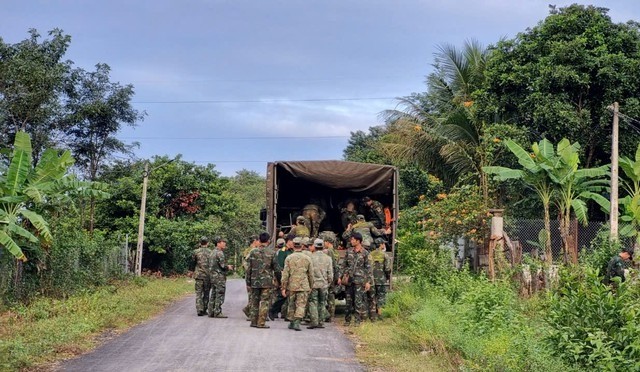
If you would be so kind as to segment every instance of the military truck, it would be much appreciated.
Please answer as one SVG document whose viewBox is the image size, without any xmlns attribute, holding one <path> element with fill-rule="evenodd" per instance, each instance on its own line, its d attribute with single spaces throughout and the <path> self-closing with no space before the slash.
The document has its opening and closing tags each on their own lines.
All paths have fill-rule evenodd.
<svg viewBox="0 0 640 372">
<path fill-rule="evenodd" d="M 367 210 L 362 202 L 362 198 L 367 196 L 382 203 L 386 210 L 387 224 L 391 229 L 391 234 L 386 236 L 388 256 L 393 257 L 398 211 L 398 172 L 396 167 L 376 164 L 329 160 L 327 161 L 280 161 L 268 163 L 266 177 L 266 208 L 260 215 L 268 232 L 275 237 L 279 231 L 288 232 L 307 204 L 317 204 L 326 212 L 326 216 L 322 222 L 319 231 L 333 231 L 340 237 L 344 231 L 341 219 L 341 211 L 348 201 L 354 201 L 359 214 L 366 214 Z"/>
</svg>

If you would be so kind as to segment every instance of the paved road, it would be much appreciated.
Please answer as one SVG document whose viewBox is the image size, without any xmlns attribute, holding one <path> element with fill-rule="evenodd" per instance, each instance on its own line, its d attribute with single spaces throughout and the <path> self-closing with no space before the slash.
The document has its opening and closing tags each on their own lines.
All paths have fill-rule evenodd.
<svg viewBox="0 0 640 372">
<path fill-rule="evenodd" d="M 247 299 L 243 280 L 228 280 L 226 298 L 222 311 L 230 318 L 221 319 L 196 316 L 194 295 L 171 305 L 165 313 L 107 342 L 92 352 L 64 363 L 59 367 L 64 371 L 260 371 L 361 371 L 365 369 L 356 361 L 352 343 L 331 323 L 327 328 L 297 332 L 287 329 L 288 323 L 278 320 L 267 323 L 272 329 L 258 329 L 250 327 L 241 310 Z"/>
</svg>

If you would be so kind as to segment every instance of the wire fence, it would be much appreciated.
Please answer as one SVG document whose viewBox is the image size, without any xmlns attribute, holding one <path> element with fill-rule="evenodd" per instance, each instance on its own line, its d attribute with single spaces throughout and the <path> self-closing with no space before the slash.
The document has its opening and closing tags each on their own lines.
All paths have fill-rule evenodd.
<svg viewBox="0 0 640 372">
<path fill-rule="evenodd" d="M 504 230 L 508 235 L 512 241 L 517 241 L 521 244 L 523 254 L 528 254 L 533 257 L 540 257 L 544 251 L 544 246 L 539 239 L 540 232 L 544 230 L 544 220 L 540 219 L 505 219 Z M 590 250 L 594 241 L 600 233 L 606 233 L 608 230 L 608 223 L 600 221 L 591 221 L 585 225 L 580 224 L 574 220 L 571 224 L 571 238 L 569 242 L 579 254 L 584 250 Z M 553 260 L 555 262 L 559 262 L 563 260 L 562 243 L 559 226 L 559 221 L 555 220 L 550 220 L 551 234 L 551 245 Z M 621 245 L 631 245 L 632 241 L 628 238 L 620 238 Z"/>
</svg>

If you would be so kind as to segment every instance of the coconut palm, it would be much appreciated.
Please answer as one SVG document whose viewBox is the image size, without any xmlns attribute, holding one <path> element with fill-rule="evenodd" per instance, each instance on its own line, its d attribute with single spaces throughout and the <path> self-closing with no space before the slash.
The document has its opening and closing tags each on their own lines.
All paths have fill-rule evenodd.
<svg viewBox="0 0 640 372">
<path fill-rule="evenodd" d="M 486 198 L 488 193 L 486 178 L 482 169 L 486 160 L 480 144 L 485 124 L 475 119 L 473 111 L 473 93 L 482 86 L 484 79 L 483 73 L 489 52 L 476 41 L 467 41 L 462 51 L 450 45 L 439 46 L 434 63 L 435 72 L 427 77 L 427 93 L 417 94 L 399 99 L 398 109 L 383 111 L 382 116 L 392 128 L 381 144 L 382 149 L 390 158 L 399 163 L 417 163 L 445 181 L 454 181 L 466 174 L 477 175 Z"/>
</svg>

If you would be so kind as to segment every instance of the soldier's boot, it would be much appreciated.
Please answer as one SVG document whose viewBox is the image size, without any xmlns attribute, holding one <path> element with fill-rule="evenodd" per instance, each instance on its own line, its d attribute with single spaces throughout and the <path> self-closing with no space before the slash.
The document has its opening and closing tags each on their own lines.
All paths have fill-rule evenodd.
<svg viewBox="0 0 640 372">
<path fill-rule="evenodd" d="M 301 331 L 300 324 L 300 319 L 298 319 L 294 321 L 294 324 L 293 329 L 296 331 Z"/>
<path fill-rule="evenodd" d="M 311 323 L 305 328 L 309 329 L 313 329 L 318 328 L 318 325 L 313 323 Z"/>
<path fill-rule="evenodd" d="M 228 316 L 227 316 L 222 313 L 219 313 L 215 315 L 215 318 L 228 318 Z"/>
<path fill-rule="evenodd" d="M 291 321 L 290 322 L 288 326 L 288 329 L 292 329 L 293 331 L 294 327 L 294 322 L 293 320 Z"/>
<path fill-rule="evenodd" d="M 205 312 L 203 311 L 197 311 L 197 316 L 204 316 L 205 314 Z"/>
<path fill-rule="evenodd" d="M 325 328 L 323 322 L 319 322 L 317 327 L 315 328 Z"/>
<path fill-rule="evenodd" d="M 244 307 L 242 311 L 243 311 L 243 313 L 247 316 L 245 317 L 250 318 L 249 305 L 248 305 Z"/>
</svg>

